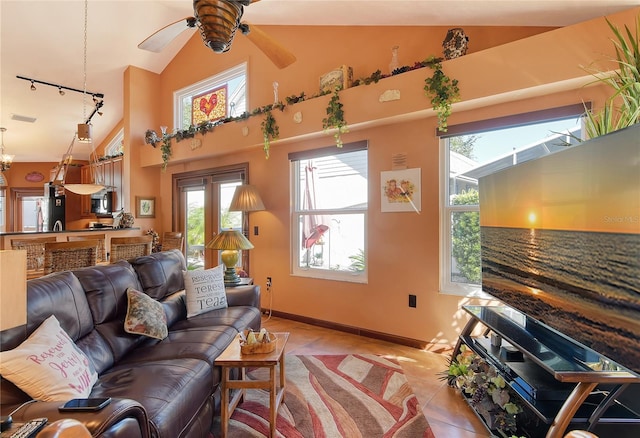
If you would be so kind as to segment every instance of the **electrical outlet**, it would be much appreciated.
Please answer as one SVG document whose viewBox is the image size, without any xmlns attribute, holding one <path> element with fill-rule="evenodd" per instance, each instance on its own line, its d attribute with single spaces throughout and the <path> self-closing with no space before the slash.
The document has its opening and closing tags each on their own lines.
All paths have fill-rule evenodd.
<svg viewBox="0 0 640 438">
<path fill-rule="evenodd" d="M 268 276 L 266 279 L 266 286 L 268 290 L 272 285 L 272 277 Z"/>
<path fill-rule="evenodd" d="M 416 308 L 417 306 L 417 299 L 416 295 L 410 294 L 409 295 L 409 307 Z"/>
</svg>

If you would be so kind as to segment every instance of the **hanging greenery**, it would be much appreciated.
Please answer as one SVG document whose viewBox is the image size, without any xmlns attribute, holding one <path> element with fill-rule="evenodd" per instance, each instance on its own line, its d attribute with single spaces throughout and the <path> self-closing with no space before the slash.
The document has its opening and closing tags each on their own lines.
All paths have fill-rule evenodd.
<svg viewBox="0 0 640 438">
<path fill-rule="evenodd" d="M 279 135 L 279 128 L 271 110 L 267 110 L 265 113 L 265 118 L 262 122 L 261 126 L 263 135 L 264 143 L 263 148 L 267 159 L 269 158 L 270 142 L 277 139 Z"/>
<path fill-rule="evenodd" d="M 162 137 L 162 144 L 161 148 L 163 164 L 162 167 L 162 171 L 165 171 L 169 161 L 172 155 L 171 136 L 166 134 Z"/>
<path fill-rule="evenodd" d="M 271 112 L 274 109 L 284 110 L 286 106 L 290 106 L 306 100 L 322 96 L 331 93 L 325 91 L 307 97 L 304 92 L 284 98 L 287 103 L 279 102 L 256 108 L 250 112 L 246 111 L 238 116 L 222 118 L 215 121 L 204 121 L 196 126 L 192 125 L 185 129 L 177 130 L 172 134 L 167 133 L 162 136 L 162 151 L 163 167 L 164 171 L 172 155 L 171 140 L 180 141 L 187 138 L 192 138 L 197 134 L 205 134 L 213 131 L 216 126 L 236 121 L 244 121 L 250 117 L 265 114 L 262 126 L 265 153 L 268 159 L 271 141 L 277 139 L 279 134 L 279 128 Z M 432 77 L 425 79 L 425 93 L 430 96 L 432 105 L 438 116 L 438 126 L 441 131 L 447 131 L 447 119 L 451 112 L 451 104 L 459 100 L 458 80 L 448 78 L 442 71 L 441 64 L 442 58 L 436 58 L 432 56 L 423 61 L 417 62 L 410 66 L 403 66 L 396 69 L 390 74 L 384 74 L 378 69 L 369 76 L 354 80 L 352 87 L 376 83 L 382 79 L 425 67 L 431 67 L 434 71 Z M 324 130 L 336 129 L 334 136 L 337 148 L 342 146 L 341 135 L 349 131 L 347 123 L 344 119 L 344 110 L 338 94 L 341 88 L 336 88 L 327 108 L 327 117 L 322 120 Z M 145 134 L 145 142 L 155 147 L 159 139 L 155 131 L 148 129 Z"/>
<path fill-rule="evenodd" d="M 325 132 L 331 129 L 335 129 L 334 137 L 336 141 L 336 146 L 340 148 L 343 146 L 341 135 L 348 132 L 348 128 L 346 120 L 344 118 L 343 104 L 340 102 L 339 91 L 343 88 L 338 86 L 334 90 L 333 94 L 326 109 L 327 117 L 322 120 L 323 125 L 322 125 Z"/>
<path fill-rule="evenodd" d="M 438 129 L 443 132 L 447 132 L 447 121 L 452 111 L 452 104 L 460 99 L 458 84 L 458 80 L 449 78 L 442 70 L 442 66 L 441 61 L 433 57 L 429 57 L 425 62 L 430 68 L 434 70 L 433 76 L 425 79 L 425 84 L 424 89 L 427 96 L 431 98 L 431 103 L 433 108 L 436 112 L 438 119 Z"/>
</svg>

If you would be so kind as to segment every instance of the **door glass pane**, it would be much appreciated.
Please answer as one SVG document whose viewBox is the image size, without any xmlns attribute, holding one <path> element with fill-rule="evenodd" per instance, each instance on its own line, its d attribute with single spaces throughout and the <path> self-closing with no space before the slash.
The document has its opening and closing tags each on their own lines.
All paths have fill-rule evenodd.
<svg viewBox="0 0 640 438">
<path fill-rule="evenodd" d="M 220 225 L 221 229 L 233 229 L 242 231 L 242 212 L 230 212 L 229 209 L 236 187 L 242 184 L 239 181 L 228 183 L 220 183 L 220 202 L 219 209 Z"/>
<path fill-rule="evenodd" d="M 186 215 L 186 244 L 187 264 L 188 270 L 204 269 L 204 256 L 205 234 L 204 196 L 205 192 L 203 188 L 194 189 L 185 192 L 187 210 Z"/>
</svg>

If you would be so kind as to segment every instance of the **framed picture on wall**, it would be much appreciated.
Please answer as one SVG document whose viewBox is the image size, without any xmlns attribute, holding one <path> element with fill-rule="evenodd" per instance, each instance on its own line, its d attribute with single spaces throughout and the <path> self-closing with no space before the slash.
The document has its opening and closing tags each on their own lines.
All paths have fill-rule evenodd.
<svg viewBox="0 0 640 438">
<path fill-rule="evenodd" d="M 381 212 L 414 212 L 419 213 L 421 210 L 421 178 L 420 167 L 414 169 L 410 169 L 387 171 L 381 171 Z"/>
<path fill-rule="evenodd" d="M 155 197 L 136 196 L 135 212 L 137 218 L 155 218 Z"/>
</svg>

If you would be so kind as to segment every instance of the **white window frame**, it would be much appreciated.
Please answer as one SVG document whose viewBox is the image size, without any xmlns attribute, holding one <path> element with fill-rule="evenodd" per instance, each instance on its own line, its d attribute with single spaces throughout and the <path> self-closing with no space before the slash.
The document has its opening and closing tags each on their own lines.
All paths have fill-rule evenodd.
<svg viewBox="0 0 640 438">
<path fill-rule="evenodd" d="M 185 97 L 195 96 L 224 85 L 231 80 L 243 75 L 247 78 L 247 63 L 244 62 L 229 69 L 210 77 L 174 92 L 174 125 L 176 130 L 183 130 L 182 121 L 184 117 L 182 101 Z M 245 109 L 248 108 L 249 101 L 248 88 L 245 82 Z M 227 108 L 227 114 L 230 114 L 230 108 Z M 238 113 L 233 116 L 240 116 L 242 113 Z M 227 99 L 227 104 L 232 100 Z"/>
<path fill-rule="evenodd" d="M 105 148 L 104 155 L 106 157 L 110 157 L 118 155 L 122 152 L 122 147 L 124 136 L 124 129 L 120 129 L 119 131 L 112 139 Z"/>
<path fill-rule="evenodd" d="M 479 212 L 480 205 L 450 205 L 447 199 L 450 199 L 449 162 L 450 157 L 449 150 L 449 140 L 443 137 L 440 141 L 440 182 L 441 186 L 440 195 L 441 216 L 440 225 L 440 252 L 441 256 L 440 285 L 440 292 L 442 293 L 472 297 L 489 298 L 489 295 L 482 291 L 481 285 L 476 285 L 451 281 L 452 261 L 452 256 L 451 251 L 452 245 L 451 241 L 452 235 L 451 231 L 452 225 L 451 217 L 454 212 Z"/>
<path fill-rule="evenodd" d="M 451 217 L 454 212 L 480 212 L 480 205 L 449 205 L 450 193 L 449 139 L 442 136 L 439 141 L 440 185 L 440 228 L 439 232 L 440 238 L 440 293 L 463 296 L 470 298 L 480 298 L 491 299 L 490 295 L 482 291 L 482 286 L 451 281 L 452 265 L 452 256 L 451 252 L 452 244 L 452 224 Z M 468 123 L 469 127 L 460 127 L 450 126 L 447 137 L 467 135 L 529 124 L 542 123 L 547 121 L 565 119 L 578 116 L 584 113 L 585 106 L 590 109 L 590 103 L 567 106 L 503 117 L 487 121 L 474 122 Z"/>
<path fill-rule="evenodd" d="M 302 234 L 300 229 L 302 210 L 297 204 L 302 189 L 298 175 L 298 167 L 300 162 L 304 162 L 305 159 L 291 159 L 290 163 L 291 209 L 291 239 L 290 256 L 291 275 L 303 277 L 365 284 L 368 283 L 368 225 L 368 201 L 369 195 L 367 192 L 367 205 L 363 208 L 357 208 L 351 207 L 347 209 L 316 209 L 317 214 L 322 215 L 345 215 L 354 214 L 363 215 L 363 221 L 364 225 L 363 234 L 365 266 L 364 270 L 359 272 L 341 271 L 299 266 L 299 260 L 298 256 L 301 245 L 299 238 Z M 368 160 L 368 148 L 359 150 L 367 153 L 367 162 Z M 332 154 L 330 153 L 318 155 L 319 156 L 326 156 Z M 349 144 L 344 144 L 343 149 L 348 148 Z M 367 176 L 367 188 L 370 182 Z"/>
</svg>

